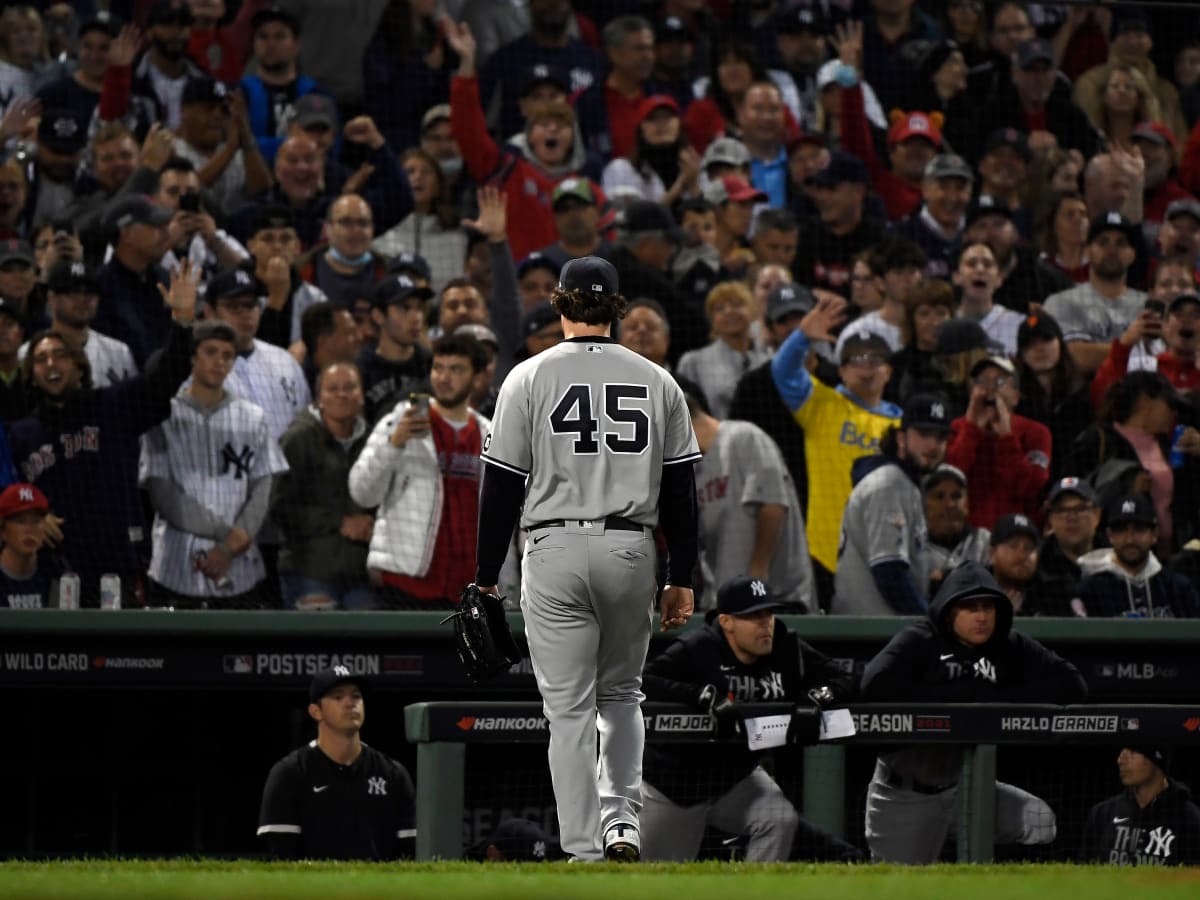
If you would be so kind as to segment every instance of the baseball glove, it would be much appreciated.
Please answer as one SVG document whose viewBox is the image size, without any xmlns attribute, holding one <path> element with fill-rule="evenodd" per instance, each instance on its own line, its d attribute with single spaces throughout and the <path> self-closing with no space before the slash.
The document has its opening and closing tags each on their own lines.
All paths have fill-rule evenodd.
<svg viewBox="0 0 1200 900">
<path fill-rule="evenodd" d="M 463 590 L 457 611 L 441 621 L 443 623 L 453 620 L 457 653 L 471 682 L 479 683 L 507 671 L 520 660 L 520 654 L 506 619 L 501 598 L 481 592 L 473 582 Z"/>
</svg>

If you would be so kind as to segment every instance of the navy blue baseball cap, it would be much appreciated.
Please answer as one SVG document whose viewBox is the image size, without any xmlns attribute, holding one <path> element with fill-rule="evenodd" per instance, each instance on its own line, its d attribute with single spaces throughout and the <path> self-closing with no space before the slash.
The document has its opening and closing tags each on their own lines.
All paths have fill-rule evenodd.
<svg viewBox="0 0 1200 900">
<path fill-rule="evenodd" d="M 556 311 L 548 301 L 532 307 L 523 315 L 521 323 L 521 332 L 522 338 L 530 337 L 549 325 L 559 323 L 561 319 L 560 313 Z"/>
<path fill-rule="evenodd" d="M 684 20 L 677 16 L 667 16 L 657 20 L 654 26 L 655 40 L 657 44 L 671 41 L 690 42 L 693 40 L 691 32 Z"/>
<path fill-rule="evenodd" d="M 736 576 L 720 587 L 717 593 L 717 614 L 741 616 L 764 610 L 782 608 L 786 605 L 775 598 L 766 584 L 760 579 L 744 576 Z"/>
<path fill-rule="evenodd" d="M 47 275 L 47 289 L 56 293 L 99 293 L 100 287 L 94 273 L 82 260 L 65 259 L 58 262 L 50 269 Z"/>
<path fill-rule="evenodd" d="M 1165 773 L 1170 768 L 1172 757 L 1171 749 L 1162 745 L 1140 744 L 1125 744 L 1124 748 L 1140 754 L 1144 756 L 1156 765 Z"/>
<path fill-rule="evenodd" d="M 255 13 L 251 19 L 251 33 L 255 32 L 264 25 L 273 22 L 281 23 L 290 29 L 295 37 L 299 37 L 301 32 L 301 22 L 292 12 L 273 6 L 268 8 L 262 9 Z"/>
<path fill-rule="evenodd" d="M 990 194 L 981 194 L 974 202 L 969 205 L 966 215 L 966 227 L 969 227 L 982 218 L 989 215 L 999 215 L 1011 221 L 1013 217 L 1013 213 L 1010 207 L 1000 199 Z"/>
<path fill-rule="evenodd" d="M 904 404 L 901 429 L 915 428 L 927 431 L 949 432 L 951 420 L 948 400 L 940 394 L 920 393 L 910 397 Z"/>
<path fill-rule="evenodd" d="M 175 24 L 186 27 L 194 23 L 194 19 L 187 4 L 174 2 L 174 0 L 157 0 L 147 14 L 146 24 L 147 28 L 162 24 Z"/>
<path fill-rule="evenodd" d="M 521 81 L 518 96 L 523 98 L 543 84 L 551 84 L 566 93 L 570 93 L 570 79 L 568 74 L 557 66 L 542 63 L 538 63 L 529 67 L 525 72 Z"/>
<path fill-rule="evenodd" d="M 182 92 L 181 105 L 185 105 L 201 103 L 212 104 L 223 104 L 229 101 L 229 92 L 225 84 L 207 75 L 200 75 L 189 78 Z"/>
<path fill-rule="evenodd" d="M 1157 513 L 1151 500 L 1143 493 L 1120 496 L 1110 503 L 1106 511 L 1106 526 L 1111 527 L 1130 523 L 1156 527 L 1158 520 Z"/>
<path fill-rule="evenodd" d="M 802 6 L 784 10 L 777 14 L 774 23 L 776 33 L 786 35 L 810 34 L 820 36 L 828 35 L 831 31 L 829 23 L 821 11 L 810 6 Z"/>
<path fill-rule="evenodd" d="M 568 261 L 563 267 L 560 274 L 559 288 L 566 291 L 577 290 L 599 296 L 611 296 L 619 293 L 619 280 L 617 271 L 611 263 L 599 257 L 587 256 Z"/>
<path fill-rule="evenodd" d="M 91 32 L 101 32 L 115 38 L 119 31 L 120 23 L 117 17 L 105 10 L 95 12 L 93 16 L 85 20 L 80 24 L 77 37 L 81 38 Z"/>
<path fill-rule="evenodd" d="M 128 194 L 112 202 L 106 211 L 105 221 L 109 226 L 121 229 L 137 224 L 143 224 L 155 227 L 165 227 L 175 215 L 172 211 L 155 203 L 150 196 L 139 194 Z"/>
<path fill-rule="evenodd" d="M 626 207 L 619 218 L 618 225 L 619 230 L 631 235 L 637 234 L 660 233 L 666 238 L 677 243 L 684 239 L 684 234 L 677 226 L 669 208 L 660 203 L 647 200 L 635 200 Z"/>
<path fill-rule="evenodd" d="M 1140 226 L 1134 224 L 1117 211 L 1111 211 L 1093 219 L 1090 223 L 1086 241 L 1090 244 L 1106 231 L 1115 231 L 1124 235 L 1131 245 L 1136 248 L 1140 239 Z"/>
<path fill-rule="evenodd" d="M 70 155 L 79 152 L 86 146 L 87 140 L 88 123 L 76 112 L 70 109 L 50 109 L 43 112 L 38 125 L 37 141 L 55 152 Z"/>
<path fill-rule="evenodd" d="M 1098 503 L 1097 493 L 1086 480 L 1073 476 L 1068 476 L 1059 479 L 1052 487 L 1047 498 L 1047 504 L 1053 504 L 1062 494 L 1072 494 L 1094 505 Z"/>
<path fill-rule="evenodd" d="M 560 273 L 560 267 L 553 259 L 538 251 L 534 251 L 517 263 L 516 272 L 518 278 L 523 277 L 530 269 L 541 268 L 553 274 L 556 279 Z"/>
<path fill-rule="evenodd" d="M 205 299 L 212 303 L 223 298 L 246 295 L 256 298 L 267 293 L 265 286 L 253 273 L 241 268 L 235 268 L 221 273 L 216 276 L 209 281 L 205 291 Z"/>
<path fill-rule="evenodd" d="M 935 355 L 952 355 L 963 352 L 989 349 L 989 342 L 986 332 L 977 322 L 966 319 L 949 319 L 938 326 L 936 333 L 936 341 Z"/>
<path fill-rule="evenodd" d="M 466 851 L 465 857 L 482 861 L 487 859 L 487 846 L 494 846 L 499 852 L 503 861 L 541 862 L 562 857 L 561 850 L 548 836 L 542 828 L 531 820 L 523 818 L 508 818 L 500 821 L 490 836 L 479 841 Z"/>
<path fill-rule="evenodd" d="M 806 179 L 806 184 L 814 186 L 832 187 L 842 183 L 868 184 L 870 180 L 866 165 L 857 157 L 839 149 L 834 150 L 827 165 L 823 168 L 815 172 Z"/>
<path fill-rule="evenodd" d="M 414 275 L 428 282 L 432 277 L 430 265 L 424 257 L 418 254 L 407 251 L 403 251 L 391 259 L 387 266 L 387 274 L 405 274 Z"/>
<path fill-rule="evenodd" d="M 337 665 L 320 671 L 314 676 L 309 689 L 309 699 L 311 703 L 318 703 L 322 698 L 336 687 L 348 683 L 355 684 L 361 691 L 366 692 L 368 681 L 364 675 L 354 672 L 350 667 L 343 665 Z"/>
<path fill-rule="evenodd" d="M 261 206 L 256 210 L 250 236 L 252 237 L 261 230 L 288 228 L 295 229 L 296 225 L 295 213 L 290 206 L 283 204 L 271 203 Z"/>
<path fill-rule="evenodd" d="M 1024 535 L 1030 538 L 1035 545 L 1040 545 L 1041 535 L 1036 525 L 1026 515 L 1017 513 L 1004 515 L 995 522 L 991 530 L 990 545 L 997 546 L 1018 535 Z"/>
<path fill-rule="evenodd" d="M 411 297 L 416 297 L 424 301 L 430 300 L 434 295 L 433 291 L 416 283 L 407 275 L 402 274 L 389 277 L 377 284 L 372 293 L 372 305 L 376 308 L 382 310 L 393 304 L 403 303 Z"/>
</svg>

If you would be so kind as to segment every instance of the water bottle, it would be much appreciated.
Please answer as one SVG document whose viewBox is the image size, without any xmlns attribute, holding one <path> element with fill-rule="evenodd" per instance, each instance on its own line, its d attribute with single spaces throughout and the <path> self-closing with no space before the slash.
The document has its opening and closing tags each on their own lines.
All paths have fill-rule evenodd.
<svg viewBox="0 0 1200 900">
<path fill-rule="evenodd" d="M 100 608 L 104 610 L 121 610 L 121 581 L 118 574 L 103 574 L 100 579 Z"/>
<path fill-rule="evenodd" d="M 1181 425 L 1177 425 L 1172 432 L 1168 462 L 1170 467 L 1174 470 L 1178 470 L 1183 467 L 1185 459 L 1185 455 L 1179 445 L 1180 441 L 1185 430 L 1185 426 Z"/>
<path fill-rule="evenodd" d="M 79 609 L 80 575 L 73 573 L 65 573 L 59 580 L 59 590 L 58 609 Z"/>
</svg>

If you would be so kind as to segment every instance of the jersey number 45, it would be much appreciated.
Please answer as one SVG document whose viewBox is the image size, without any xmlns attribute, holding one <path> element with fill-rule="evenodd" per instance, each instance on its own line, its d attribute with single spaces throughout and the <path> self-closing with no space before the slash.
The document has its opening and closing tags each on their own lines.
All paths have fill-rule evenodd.
<svg viewBox="0 0 1200 900">
<path fill-rule="evenodd" d="M 556 435 L 574 435 L 573 452 L 579 455 L 596 455 L 601 451 L 598 435 L 603 431 L 603 442 L 609 451 L 618 454 L 642 454 L 649 446 L 650 415 L 643 406 L 648 405 L 649 391 L 647 386 L 632 384 L 603 384 L 603 413 L 606 427 L 602 428 L 602 424 L 593 411 L 592 384 L 571 384 L 556 403 L 549 417 L 552 432 Z"/>
</svg>

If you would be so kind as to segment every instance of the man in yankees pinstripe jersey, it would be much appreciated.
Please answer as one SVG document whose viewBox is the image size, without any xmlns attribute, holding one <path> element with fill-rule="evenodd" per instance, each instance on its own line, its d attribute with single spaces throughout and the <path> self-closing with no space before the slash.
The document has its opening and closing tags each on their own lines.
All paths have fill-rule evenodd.
<svg viewBox="0 0 1200 900">
<path fill-rule="evenodd" d="M 231 376 L 231 386 L 240 398 L 256 403 L 263 409 L 271 436 L 277 439 L 285 432 L 297 413 L 308 406 L 311 395 L 301 367 L 286 350 L 256 339 L 261 313 L 259 298 L 266 290 L 255 276 L 239 268 L 221 273 L 208 283 L 204 297 L 218 319 L 231 326 L 235 334 L 237 354 Z"/>
<path fill-rule="evenodd" d="M 51 268 L 47 276 L 48 298 L 47 309 L 51 317 L 51 328 L 82 346 L 91 368 L 92 387 L 101 388 L 136 375 L 138 370 L 128 344 L 89 328 L 95 318 L 99 301 L 99 285 L 93 272 L 81 260 L 62 260 Z"/>
<path fill-rule="evenodd" d="M 156 511 L 150 569 L 150 605 L 211 608 L 245 608 L 259 605 L 259 584 L 267 575 L 254 540 L 266 516 L 273 474 L 287 470 L 287 464 L 259 406 L 232 395 L 224 386 L 236 356 L 236 339 L 232 328 L 224 322 L 208 321 L 194 327 L 191 384 L 172 400 L 171 417 L 143 436 L 138 483 L 149 492 Z"/>
<path fill-rule="evenodd" d="M 311 398 L 310 388 L 300 364 L 284 349 L 256 338 L 262 314 L 259 298 L 267 293 L 266 287 L 253 275 L 240 268 L 221 273 L 209 282 L 205 295 L 217 318 L 229 324 L 235 332 L 237 353 L 230 381 L 231 388 L 238 397 L 262 407 L 270 436 L 277 442 L 298 413 L 309 405 Z M 276 561 L 282 537 L 276 526 L 268 519 L 258 537 L 258 545 L 267 568 L 267 598 L 271 606 L 280 606 Z"/>
</svg>

